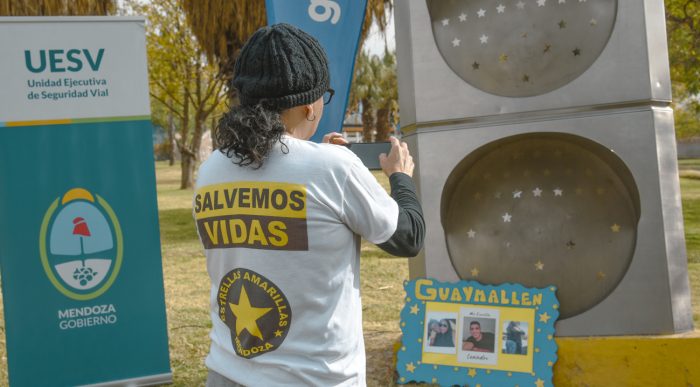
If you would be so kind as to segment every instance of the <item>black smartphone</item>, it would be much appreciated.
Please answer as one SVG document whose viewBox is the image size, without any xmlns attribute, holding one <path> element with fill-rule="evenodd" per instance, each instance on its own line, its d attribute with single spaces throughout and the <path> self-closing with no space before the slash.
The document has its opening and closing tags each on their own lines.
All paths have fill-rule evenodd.
<svg viewBox="0 0 700 387">
<path fill-rule="evenodd" d="M 389 153 L 391 149 L 391 142 L 376 142 L 374 143 L 355 143 L 344 145 L 346 146 L 359 157 L 367 168 L 373 170 L 381 169 L 379 162 L 379 155 L 382 153 Z"/>
</svg>

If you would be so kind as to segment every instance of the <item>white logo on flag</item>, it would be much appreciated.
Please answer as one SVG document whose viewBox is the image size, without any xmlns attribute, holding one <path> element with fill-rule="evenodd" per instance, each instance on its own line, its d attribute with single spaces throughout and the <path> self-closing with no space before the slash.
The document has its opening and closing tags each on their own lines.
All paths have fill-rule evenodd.
<svg viewBox="0 0 700 387">
<path fill-rule="evenodd" d="M 341 9 L 340 5 L 336 2 L 332 0 L 310 0 L 310 4 L 308 10 L 309 15 L 311 19 L 317 22 L 327 22 L 330 18 L 331 24 L 337 24 L 341 16 Z M 318 12 L 319 8 L 321 8 L 322 12 Z"/>
</svg>

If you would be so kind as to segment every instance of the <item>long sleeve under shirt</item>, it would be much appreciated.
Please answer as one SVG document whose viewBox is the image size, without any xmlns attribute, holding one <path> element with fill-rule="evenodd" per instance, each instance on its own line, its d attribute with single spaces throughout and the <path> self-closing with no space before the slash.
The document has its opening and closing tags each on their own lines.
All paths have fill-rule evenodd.
<svg viewBox="0 0 700 387">
<path fill-rule="evenodd" d="M 423 246 L 425 234 L 425 224 L 421 206 L 415 191 L 415 186 L 410 176 L 399 172 L 395 172 L 389 178 L 392 198 L 397 202 L 399 210 L 397 226 L 396 230 L 389 240 L 377 245 L 383 250 L 393 255 L 403 257 L 411 257 L 416 256 Z"/>
</svg>

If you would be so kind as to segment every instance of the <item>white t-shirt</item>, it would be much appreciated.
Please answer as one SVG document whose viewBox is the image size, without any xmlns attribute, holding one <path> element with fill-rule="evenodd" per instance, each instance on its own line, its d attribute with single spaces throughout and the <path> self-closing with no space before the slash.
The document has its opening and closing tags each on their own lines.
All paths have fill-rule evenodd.
<svg viewBox="0 0 700 387">
<path fill-rule="evenodd" d="M 218 150 L 200 167 L 194 202 L 194 213 L 198 231 L 206 252 L 208 272 L 211 280 L 211 348 L 206 360 L 206 367 L 238 383 L 249 386 L 365 386 L 365 360 L 360 293 L 360 236 L 373 243 L 386 242 L 397 228 L 398 206 L 355 155 L 342 146 L 312 143 L 284 136 L 289 153 L 284 154 L 278 143 L 261 168 L 239 167 Z"/>
</svg>

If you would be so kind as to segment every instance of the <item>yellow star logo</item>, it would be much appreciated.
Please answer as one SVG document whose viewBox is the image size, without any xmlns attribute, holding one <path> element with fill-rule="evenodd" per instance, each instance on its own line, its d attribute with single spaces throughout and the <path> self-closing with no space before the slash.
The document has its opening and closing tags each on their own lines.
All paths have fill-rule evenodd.
<svg viewBox="0 0 700 387">
<path fill-rule="evenodd" d="M 410 312 L 411 314 L 415 314 L 417 315 L 419 311 L 419 306 L 416 304 L 415 304 L 410 308 Z"/>
<path fill-rule="evenodd" d="M 283 333 L 282 331 L 278 330 L 274 332 L 276 338 L 277 337 L 281 337 Z"/>
<path fill-rule="evenodd" d="M 228 303 L 233 313 L 236 317 L 236 335 L 239 335 L 245 329 L 253 336 L 263 340 L 262 334 L 257 323 L 258 319 L 274 308 L 258 308 L 251 305 L 244 285 L 242 286 L 238 304 Z"/>
<path fill-rule="evenodd" d="M 612 232 L 616 233 L 620 232 L 621 228 L 621 226 L 615 223 L 610 227 L 612 231 Z"/>
<path fill-rule="evenodd" d="M 552 367 L 554 363 L 552 361 L 548 361 L 547 365 L 550 367 Z"/>
<path fill-rule="evenodd" d="M 536 270 L 541 271 L 542 271 L 544 267 L 544 263 L 538 260 L 534 265 L 535 265 Z"/>
<path fill-rule="evenodd" d="M 471 274 L 473 277 L 477 277 L 479 275 L 479 271 L 476 267 L 472 269 L 471 270 Z"/>
<path fill-rule="evenodd" d="M 606 276 L 606 274 L 604 272 L 600 271 L 596 274 L 598 281 L 602 281 Z"/>
<path fill-rule="evenodd" d="M 535 386 L 538 387 L 544 387 L 544 381 L 542 379 L 538 378 L 535 382 Z"/>
<path fill-rule="evenodd" d="M 468 375 L 473 378 L 474 377 L 475 377 L 477 373 L 475 369 L 474 368 L 470 368 L 468 372 Z"/>
<path fill-rule="evenodd" d="M 547 312 L 545 312 L 540 314 L 539 315 L 539 321 L 544 323 L 546 324 L 551 317 L 552 316 L 549 316 Z"/>
<path fill-rule="evenodd" d="M 412 362 L 406 364 L 406 368 L 407 372 L 409 372 L 413 373 L 415 371 L 416 367 Z"/>
</svg>

